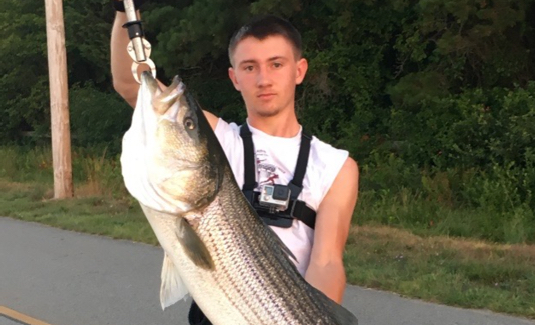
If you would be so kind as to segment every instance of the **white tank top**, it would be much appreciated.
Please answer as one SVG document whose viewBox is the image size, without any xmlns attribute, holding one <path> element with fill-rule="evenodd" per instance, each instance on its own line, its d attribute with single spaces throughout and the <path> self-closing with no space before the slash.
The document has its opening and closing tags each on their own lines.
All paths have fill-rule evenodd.
<svg viewBox="0 0 535 325">
<path fill-rule="evenodd" d="M 301 130 L 296 136 L 289 138 L 271 136 L 249 125 L 254 143 L 257 169 L 256 180 L 260 187 L 265 184 L 279 184 L 286 185 L 292 180 L 296 165 L 301 139 Z M 348 151 L 337 149 L 313 136 L 307 168 L 303 182 L 303 189 L 298 198 L 303 201 L 311 208 L 316 211 L 328 191 L 348 156 Z M 314 230 L 295 218 L 290 228 L 271 227 L 291 251 L 297 259 L 296 266 L 300 273 L 304 276 L 309 264 L 314 237 Z M 229 124 L 220 118 L 214 131 L 225 152 L 237 182 L 241 189 L 244 182 L 244 156 L 243 143 L 239 133 L 239 126 L 234 123 Z"/>
</svg>

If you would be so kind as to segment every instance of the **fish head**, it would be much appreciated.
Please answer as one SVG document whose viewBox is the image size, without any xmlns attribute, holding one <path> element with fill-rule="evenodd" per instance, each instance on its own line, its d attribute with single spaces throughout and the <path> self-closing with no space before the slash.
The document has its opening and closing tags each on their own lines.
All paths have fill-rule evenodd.
<svg viewBox="0 0 535 325">
<path fill-rule="evenodd" d="M 214 146 L 219 144 L 202 110 L 192 95 L 188 93 L 183 83 L 177 75 L 170 86 L 162 91 L 151 74 L 147 72 L 142 74 L 142 90 L 152 93 L 150 104 L 143 106 L 153 110 L 149 113 L 155 116 L 155 126 L 150 137 L 150 154 L 148 168 L 149 180 L 159 194 L 173 205 L 178 208 L 180 213 L 184 213 L 205 207 L 216 197 L 221 185 L 223 177 L 223 165 L 220 161 L 225 161 L 221 154 L 223 150 L 214 150 Z"/>
</svg>

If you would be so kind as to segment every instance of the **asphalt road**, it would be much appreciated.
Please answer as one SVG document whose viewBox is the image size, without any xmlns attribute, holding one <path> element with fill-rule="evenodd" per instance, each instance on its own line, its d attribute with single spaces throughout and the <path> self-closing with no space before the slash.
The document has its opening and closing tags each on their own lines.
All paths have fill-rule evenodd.
<svg viewBox="0 0 535 325">
<path fill-rule="evenodd" d="M 33 223 L 23 222 L 0 216 L 0 305 L 52 325 L 159 325 L 170 324 L 187 325 L 186 318 L 189 301 L 181 301 L 162 312 L 159 303 L 160 273 L 163 253 L 160 248 L 138 243 L 65 231 Z M 535 321 L 491 313 L 486 311 L 455 308 L 402 298 L 394 294 L 352 286 L 348 286 L 343 304 L 358 317 L 360 325 L 535 325 Z M 3 316 L 0 312 L 0 325 L 22 324 Z"/>
</svg>

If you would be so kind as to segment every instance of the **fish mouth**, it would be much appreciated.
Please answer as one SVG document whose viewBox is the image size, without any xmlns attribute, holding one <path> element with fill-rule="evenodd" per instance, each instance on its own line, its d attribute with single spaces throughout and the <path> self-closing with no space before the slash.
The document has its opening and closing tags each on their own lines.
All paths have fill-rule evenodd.
<svg viewBox="0 0 535 325">
<path fill-rule="evenodd" d="M 172 81 L 171 85 L 162 92 L 158 94 L 154 97 L 153 104 L 156 111 L 162 116 L 167 116 L 167 118 L 171 120 L 175 120 L 179 110 L 180 105 L 177 105 L 177 102 L 182 95 L 184 94 L 185 90 L 185 85 L 178 76 L 175 76 Z"/>
<path fill-rule="evenodd" d="M 141 74 L 141 79 L 140 77 L 142 87 L 146 87 L 148 88 L 150 93 L 154 95 L 154 94 L 162 92 L 160 87 L 159 87 L 158 83 L 151 73 L 147 71 L 143 71 Z"/>
</svg>

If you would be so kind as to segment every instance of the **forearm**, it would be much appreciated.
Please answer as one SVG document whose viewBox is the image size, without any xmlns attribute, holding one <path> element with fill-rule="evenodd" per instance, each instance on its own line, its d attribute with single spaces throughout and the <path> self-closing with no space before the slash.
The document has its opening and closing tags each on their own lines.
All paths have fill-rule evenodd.
<svg viewBox="0 0 535 325">
<path fill-rule="evenodd" d="M 136 103 L 139 86 L 132 75 L 131 68 L 133 61 L 127 51 L 127 47 L 130 40 L 127 31 L 122 27 L 127 21 L 126 13 L 121 12 L 117 12 L 115 20 L 112 28 L 110 49 L 111 51 L 111 70 L 114 88 L 133 108 Z"/>
<path fill-rule="evenodd" d="M 340 304 L 341 304 L 346 284 L 346 279 L 345 270 L 342 262 L 331 261 L 324 265 L 318 265 L 312 262 L 309 266 L 305 275 L 305 280 L 317 289 L 322 292 L 331 299 Z"/>
</svg>

